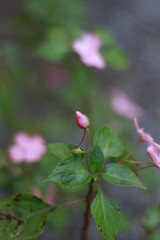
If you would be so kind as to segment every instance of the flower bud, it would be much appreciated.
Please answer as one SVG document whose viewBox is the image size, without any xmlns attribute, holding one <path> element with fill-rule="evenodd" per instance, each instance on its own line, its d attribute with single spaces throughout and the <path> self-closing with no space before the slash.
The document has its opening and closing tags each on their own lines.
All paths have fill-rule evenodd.
<svg viewBox="0 0 160 240">
<path fill-rule="evenodd" d="M 76 111 L 76 122 L 77 124 L 80 128 L 85 129 L 90 125 L 90 122 L 87 116 L 78 111 Z"/>
<path fill-rule="evenodd" d="M 80 147 L 73 149 L 72 152 L 77 155 L 80 155 L 84 153 L 83 149 L 82 151 Z"/>
</svg>

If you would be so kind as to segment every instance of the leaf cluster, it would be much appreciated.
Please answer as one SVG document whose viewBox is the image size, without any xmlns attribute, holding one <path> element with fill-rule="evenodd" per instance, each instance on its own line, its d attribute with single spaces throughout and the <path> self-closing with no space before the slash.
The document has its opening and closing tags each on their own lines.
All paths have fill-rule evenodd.
<svg viewBox="0 0 160 240">
<path fill-rule="evenodd" d="M 123 149 L 121 144 L 118 138 L 112 129 L 107 126 L 105 126 L 94 133 L 93 146 L 90 151 L 81 149 L 75 152 L 76 146 L 62 143 L 53 143 L 48 145 L 49 152 L 55 156 L 59 161 L 58 165 L 54 168 L 50 174 L 46 179 L 45 182 L 51 181 L 68 189 L 74 189 L 82 186 L 94 180 L 96 186 L 97 186 L 96 195 L 91 204 L 91 212 L 102 237 L 105 240 L 114 240 L 118 227 L 120 215 L 120 211 L 118 205 L 103 192 L 102 187 L 102 180 L 116 185 L 125 186 L 133 186 L 145 189 L 145 188 L 136 175 L 127 167 L 119 163 L 110 163 L 109 160 L 113 157 L 119 159 L 119 157 L 122 153 Z M 22 239 L 26 240 L 33 239 L 41 233 L 44 225 L 49 215 L 54 209 L 54 208 L 45 203 L 41 200 L 29 194 L 23 194 L 21 195 L 17 195 L 12 197 L 0 205 L 0 239 L 5 240 L 12 238 L 13 239 Z"/>
</svg>

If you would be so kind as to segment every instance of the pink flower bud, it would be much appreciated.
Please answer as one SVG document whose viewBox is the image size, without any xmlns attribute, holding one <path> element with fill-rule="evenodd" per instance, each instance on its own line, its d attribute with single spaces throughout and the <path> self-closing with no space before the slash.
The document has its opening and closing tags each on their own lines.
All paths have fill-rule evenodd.
<svg viewBox="0 0 160 240">
<path fill-rule="evenodd" d="M 155 165 L 159 168 L 160 168 L 160 145 L 156 144 L 152 145 L 151 145 L 147 147 L 147 153 L 149 156 L 153 161 Z"/>
<path fill-rule="evenodd" d="M 87 116 L 78 111 L 76 111 L 76 122 L 77 124 L 80 128 L 85 129 L 90 125 L 90 122 Z"/>
<path fill-rule="evenodd" d="M 134 119 L 134 126 L 136 127 L 137 131 L 137 132 L 139 135 L 141 142 L 145 142 L 149 145 L 153 144 L 154 142 L 153 138 L 151 137 L 149 133 L 144 132 L 143 128 L 140 129 L 138 125 L 137 119 L 135 117 Z"/>
</svg>

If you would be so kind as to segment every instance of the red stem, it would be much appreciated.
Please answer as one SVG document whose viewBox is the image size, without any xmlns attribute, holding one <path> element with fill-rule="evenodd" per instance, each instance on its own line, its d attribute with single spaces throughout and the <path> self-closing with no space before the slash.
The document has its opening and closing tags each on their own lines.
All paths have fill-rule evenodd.
<svg viewBox="0 0 160 240">
<path fill-rule="evenodd" d="M 75 149 L 79 148 L 83 141 L 85 137 L 86 133 L 86 129 L 84 129 L 84 133 L 81 141 L 76 148 L 75 148 L 71 151 L 77 150 Z"/>
</svg>

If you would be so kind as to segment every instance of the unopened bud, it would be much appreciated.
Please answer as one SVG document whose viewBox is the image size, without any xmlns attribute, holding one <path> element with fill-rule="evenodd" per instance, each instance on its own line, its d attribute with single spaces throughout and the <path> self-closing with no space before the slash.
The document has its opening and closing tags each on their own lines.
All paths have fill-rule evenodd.
<svg viewBox="0 0 160 240">
<path fill-rule="evenodd" d="M 77 155 L 80 155 L 85 152 L 82 150 L 80 150 L 82 149 L 78 147 L 78 148 L 73 149 L 72 152 Z"/>
<path fill-rule="evenodd" d="M 85 115 L 78 111 L 76 111 L 76 121 L 78 126 L 83 129 L 86 129 L 90 124 L 89 118 Z"/>
</svg>

